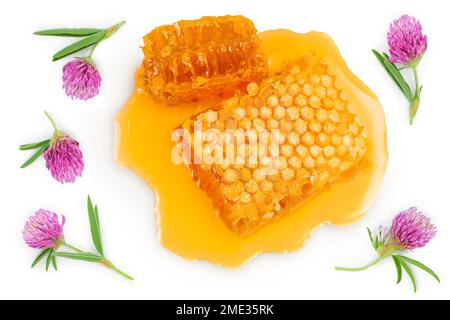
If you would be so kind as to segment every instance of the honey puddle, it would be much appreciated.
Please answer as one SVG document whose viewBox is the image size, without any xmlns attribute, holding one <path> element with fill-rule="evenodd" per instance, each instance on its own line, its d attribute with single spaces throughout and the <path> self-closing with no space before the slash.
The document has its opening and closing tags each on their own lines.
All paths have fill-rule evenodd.
<svg viewBox="0 0 450 320">
<path fill-rule="evenodd" d="M 218 101 L 209 103 L 167 106 L 154 102 L 143 89 L 143 83 L 139 69 L 136 74 L 136 89 L 123 109 L 117 116 L 115 121 L 116 135 L 116 159 L 122 165 L 128 167 L 144 179 L 155 191 L 159 233 L 159 239 L 162 245 L 173 252 L 188 259 L 195 260 L 201 259 L 227 267 L 239 267 L 253 257 L 262 252 L 287 252 L 301 248 L 312 231 L 317 227 L 325 223 L 341 225 L 348 224 L 361 217 L 371 205 L 382 180 L 387 162 L 386 129 L 383 110 L 375 94 L 350 72 L 331 38 L 323 33 L 313 32 L 306 34 L 298 34 L 288 30 L 276 30 L 259 33 L 268 60 L 270 71 L 278 71 L 286 62 L 313 52 L 329 66 L 329 72 L 336 77 L 336 85 L 340 87 L 349 101 L 349 110 L 358 115 L 360 122 L 366 129 L 370 148 L 365 160 L 369 165 L 357 171 L 351 178 L 332 185 L 287 216 L 262 228 L 249 237 L 240 237 L 231 231 L 218 216 L 215 208 L 205 192 L 200 189 L 192 179 L 189 170 L 183 165 L 174 165 L 171 160 L 171 154 L 174 143 L 170 138 L 173 130 L 178 127 L 185 119 L 206 109 Z"/>
</svg>

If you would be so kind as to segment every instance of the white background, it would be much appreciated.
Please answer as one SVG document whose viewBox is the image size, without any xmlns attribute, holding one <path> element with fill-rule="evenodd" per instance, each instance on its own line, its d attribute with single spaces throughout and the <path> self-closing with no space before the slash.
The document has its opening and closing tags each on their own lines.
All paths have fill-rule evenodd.
<svg viewBox="0 0 450 320">
<path fill-rule="evenodd" d="M 448 33 L 450 26 L 448 1 L 379 0 L 375 1 L 255 1 L 248 0 L 182 1 L 56 1 L 2 1 L 0 9 L 0 28 L 1 32 L 0 71 L 1 112 L 0 125 L 1 149 L 0 182 L 1 195 L 0 228 L 0 298 L 118 298 L 133 299 L 208 298 L 261 299 L 372 298 L 405 299 L 450 298 L 450 270 L 449 245 L 450 213 L 448 209 L 450 152 L 448 142 L 450 129 Z M 316 30 L 328 32 L 335 40 L 351 69 L 378 94 L 386 112 L 390 157 L 389 166 L 376 203 L 363 219 L 348 227 L 325 226 L 314 233 L 304 249 L 290 254 L 263 254 L 239 270 L 229 270 L 204 262 L 188 262 L 158 245 L 152 190 L 129 170 L 116 164 L 113 155 L 114 138 L 113 119 L 133 90 L 133 72 L 141 60 L 141 37 L 156 26 L 202 15 L 242 14 L 252 19 L 259 30 L 286 28 L 299 32 Z M 334 265 L 357 265 L 367 263 L 374 255 L 366 235 L 365 227 L 389 223 L 394 213 L 416 204 L 430 216 L 439 228 L 438 236 L 426 247 L 410 255 L 433 267 L 443 280 L 441 286 L 425 273 L 416 272 L 419 289 L 415 295 L 408 280 L 395 286 L 396 274 L 391 260 L 362 273 L 340 273 L 333 270 Z M 22 242 L 21 233 L 25 221 L 37 208 L 48 208 L 68 217 L 65 232 L 67 240 L 85 249 L 92 249 L 85 204 L 88 192 L 99 205 L 106 255 L 137 279 L 131 283 L 99 265 L 60 259 L 58 272 L 45 272 L 42 266 L 30 270 L 30 265 L 37 253 Z M 419 17 L 429 38 L 429 49 L 419 68 L 424 87 L 422 104 L 414 127 L 409 127 L 406 101 L 371 54 L 370 48 L 385 49 L 385 35 L 390 21 L 404 13 Z M 65 61 L 51 62 L 52 54 L 69 43 L 70 39 L 36 37 L 31 32 L 41 29 L 59 27 L 106 27 L 125 19 L 128 23 L 112 38 L 101 44 L 94 55 L 104 80 L 100 96 L 88 102 L 70 101 L 61 88 L 61 69 Z M 79 140 L 83 148 L 86 164 L 84 175 L 73 185 L 61 185 L 52 179 L 41 160 L 25 170 L 18 169 L 30 154 L 18 151 L 18 145 L 49 137 L 51 129 L 42 111 L 47 109 L 62 127 Z"/>
</svg>

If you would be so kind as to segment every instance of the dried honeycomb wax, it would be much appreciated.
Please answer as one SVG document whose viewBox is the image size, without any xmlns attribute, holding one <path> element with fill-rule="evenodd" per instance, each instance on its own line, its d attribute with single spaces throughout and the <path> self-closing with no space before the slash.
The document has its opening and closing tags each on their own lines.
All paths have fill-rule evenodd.
<svg viewBox="0 0 450 320">
<path fill-rule="evenodd" d="M 262 49 L 260 40 L 256 35 L 256 30 L 251 20 L 241 16 L 221 16 L 219 17 L 206 17 L 196 20 L 183 20 L 170 25 L 158 27 L 145 36 L 143 49 L 144 57 L 142 65 L 146 89 L 154 99 L 166 103 L 192 102 L 231 96 L 238 90 L 243 89 L 250 81 L 259 81 L 267 72 L 267 63 Z"/>
</svg>

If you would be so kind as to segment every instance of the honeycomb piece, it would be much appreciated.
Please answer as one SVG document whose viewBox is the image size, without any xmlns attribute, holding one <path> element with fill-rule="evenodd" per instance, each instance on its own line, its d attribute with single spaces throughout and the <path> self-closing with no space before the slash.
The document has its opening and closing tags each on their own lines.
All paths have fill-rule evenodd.
<svg viewBox="0 0 450 320">
<path fill-rule="evenodd" d="M 144 47 L 143 74 L 147 90 L 156 100 L 166 103 L 195 102 L 220 97 L 230 97 L 238 90 L 244 89 L 249 82 L 258 81 L 267 74 L 267 63 L 252 21 L 242 16 L 222 16 L 220 17 L 206 17 L 196 20 L 183 20 L 171 25 L 167 25 L 156 28 L 144 37 Z"/>
<path fill-rule="evenodd" d="M 334 77 L 327 73 L 327 66 L 314 56 L 309 55 L 287 66 L 283 72 L 263 81 L 260 85 L 253 83 L 248 84 L 248 94 L 234 97 L 222 103 L 216 110 L 210 109 L 184 122 L 183 127 L 189 133 L 190 143 L 203 134 L 203 142 L 199 149 L 190 144 L 193 154 L 189 167 L 194 177 L 212 200 L 222 219 L 231 230 L 241 236 L 249 235 L 267 223 L 289 213 L 293 209 L 328 185 L 341 179 L 353 169 L 355 169 L 367 150 L 367 143 L 364 129 L 348 109 L 346 101 L 342 99 Z M 271 132 L 269 143 L 265 154 L 257 150 L 257 164 L 250 156 L 249 137 L 238 142 L 234 135 L 231 139 L 208 140 L 208 133 L 241 132 L 239 129 L 247 133 L 252 132 L 260 133 Z M 214 149 L 217 153 L 212 152 L 210 140 L 215 142 L 214 146 L 222 144 L 224 148 Z M 234 151 L 231 158 L 226 149 L 231 146 Z M 204 156 L 211 153 L 212 161 Z M 272 145 L 277 145 L 278 151 L 272 149 Z"/>
</svg>

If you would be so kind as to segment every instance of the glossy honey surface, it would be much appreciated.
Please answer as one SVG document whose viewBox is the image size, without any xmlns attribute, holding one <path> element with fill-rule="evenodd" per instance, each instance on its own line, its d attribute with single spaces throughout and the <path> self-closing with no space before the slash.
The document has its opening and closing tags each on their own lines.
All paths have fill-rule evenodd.
<svg viewBox="0 0 450 320">
<path fill-rule="evenodd" d="M 323 33 L 315 32 L 300 34 L 287 30 L 264 31 L 258 35 L 261 39 L 271 72 L 280 70 L 285 63 L 313 52 L 329 66 L 329 73 L 336 77 L 336 82 L 349 102 L 349 110 L 357 115 L 366 132 L 370 148 L 365 158 L 365 165 L 349 178 L 333 184 L 298 208 L 291 214 L 265 226 L 249 237 L 241 237 L 232 232 L 221 220 L 206 193 L 197 186 L 186 167 L 172 163 L 171 156 L 174 143 L 171 139 L 172 131 L 186 119 L 217 103 L 217 101 L 201 104 L 165 105 L 154 102 L 145 91 L 141 71 L 136 72 L 136 90 L 115 120 L 116 134 L 116 158 L 119 163 L 131 169 L 140 176 L 154 189 L 156 197 L 155 211 L 158 217 L 159 239 L 162 245 L 176 254 L 192 260 L 205 260 L 228 267 L 239 267 L 253 257 L 263 252 L 287 252 L 301 248 L 314 229 L 325 223 L 341 225 L 351 223 L 363 215 L 369 208 L 378 190 L 387 164 L 386 129 L 383 110 L 375 94 L 350 72 L 331 38 Z"/>
</svg>

